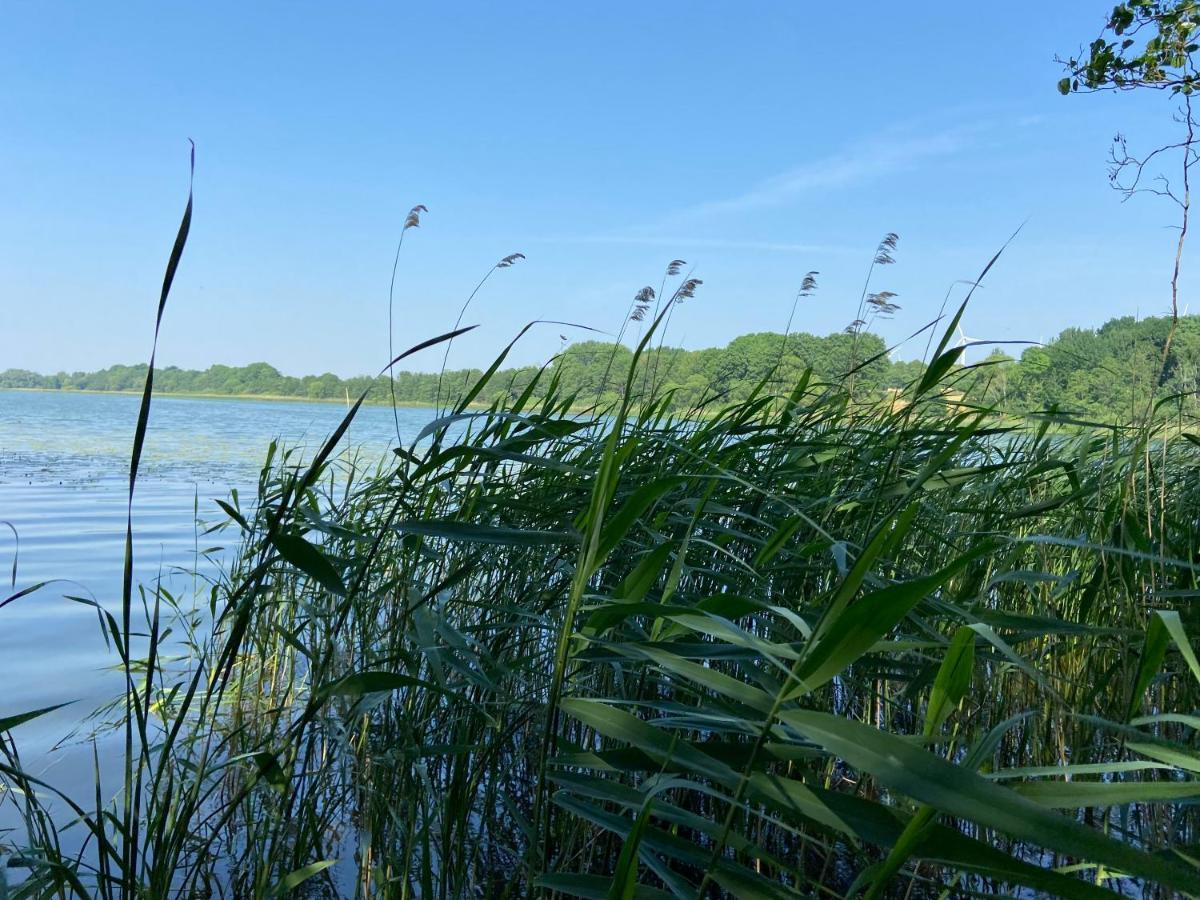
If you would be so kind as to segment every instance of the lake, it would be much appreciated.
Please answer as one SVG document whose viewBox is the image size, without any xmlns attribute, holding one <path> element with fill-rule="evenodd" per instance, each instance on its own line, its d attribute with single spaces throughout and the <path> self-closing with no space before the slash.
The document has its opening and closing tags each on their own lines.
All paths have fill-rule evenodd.
<svg viewBox="0 0 1200 900">
<path fill-rule="evenodd" d="M 92 779 L 90 747 L 69 745 L 59 752 L 47 753 L 86 714 L 121 691 L 121 680 L 113 668 L 118 658 L 106 648 L 95 611 L 65 596 L 90 596 L 114 611 L 120 609 L 129 455 L 141 397 L 122 395 L 0 391 L 0 521 L 11 523 L 19 538 L 15 589 L 51 579 L 56 582 L 0 609 L 0 717 L 61 703 L 70 707 L 19 727 L 15 733 L 31 771 L 50 774 L 54 783 L 86 790 Z M 214 544 L 213 537 L 202 538 L 200 524 L 225 518 L 214 502 L 237 486 L 248 503 L 270 440 L 303 449 L 309 457 L 343 418 L 347 409 L 339 404 L 155 397 L 134 503 L 135 581 L 148 584 L 161 577 L 177 590 L 188 592 L 191 578 L 179 571 L 196 567 L 198 551 Z M 377 406 L 361 408 L 342 445 L 359 449 L 364 463 L 381 461 L 398 441 L 392 409 Z M 0 524 L 0 600 L 10 595 L 11 568 L 18 546 L 11 530 Z M 407 444 L 437 414 L 431 409 L 398 409 L 400 439 Z"/>
</svg>

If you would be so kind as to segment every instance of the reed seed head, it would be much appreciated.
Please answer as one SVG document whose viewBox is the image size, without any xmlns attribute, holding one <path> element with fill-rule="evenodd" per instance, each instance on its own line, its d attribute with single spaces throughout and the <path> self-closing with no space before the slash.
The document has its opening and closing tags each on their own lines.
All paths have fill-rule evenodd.
<svg viewBox="0 0 1200 900">
<path fill-rule="evenodd" d="M 897 245 L 899 237 L 896 233 L 888 232 L 880 242 L 877 248 L 874 260 L 874 264 L 879 265 L 887 265 L 895 263 L 895 259 L 893 255 Z"/>
<path fill-rule="evenodd" d="M 414 227 L 420 227 L 420 214 L 428 212 L 427 207 L 423 204 L 418 204 L 411 209 L 407 215 L 403 228 L 403 230 Z"/>
<path fill-rule="evenodd" d="M 899 305 L 891 302 L 892 298 L 897 296 L 894 292 L 888 291 L 880 291 L 882 292 L 873 293 L 868 296 L 866 303 L 872 307 L 876 315 L 885 317 L 889 317 L 901 308 Z"/>
<path fill-rule="evenodd" d="M 651 303 L 655 297 L 655 292 L 650 286 L 645 286 L 636 293 L 634 300 L 634 308 L 630 316 L 631 321 L 635 321 L 639 322 L 643 321 Z"/>
<path fill-rule="evenodd" d="M 688 278 L 675 293 L 675 302 L 680 303 L 685 299 L 689 299 L 694 298 L 696 289 L 703 283 L 701 279 L 697 278 Z"/>
</svg>

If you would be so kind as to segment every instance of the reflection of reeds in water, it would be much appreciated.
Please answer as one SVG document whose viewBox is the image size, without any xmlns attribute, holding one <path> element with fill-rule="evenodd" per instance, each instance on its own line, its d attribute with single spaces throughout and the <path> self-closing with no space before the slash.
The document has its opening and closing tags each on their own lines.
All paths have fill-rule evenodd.
<svg viewBox="0 0 1200 900">
<path fill-rule="evenodd" d="M 179 657 L 157 596 L 106 625 L 128 658 L 126 779 L 74 808 L 89 842 L 81 861 L 60 855 L 57 828 L 38 800 L 50 791 L 23 774 L 10 736 L 1 772 L 29 827 L 16 842 L 32 894 L 281 896 L 299 888 L 371 896 L 851 896 L 963 896 L 995 890 L 1086 896 L 1191 894 L 1200 889 L 1189 848 L 1197 839 L 1194 731 L 1200 669 L 1192 650 L 1199 495 L 1194 446 L 1163 423 L 1049 436 L 1045 422 L 1002 420 L 975 402 L 950 345 L 954 316 L 925 375 L 892 398 L 869 399 L 805 376 L 781 393 L 764 386 L 744 402 L 668 416 L 656 402 L 633 405 L 640 360 L 674 303 L 648 317 L 617 405 L 579 416 L 545 369 L 521 396 L 472 413 L 459 401 L 378 475 L 332 477 L 332 451 L 343 426 L 308 466 L 272 446 L 254 504 L 224 506 L 244 552 L 205 595 L 213 628 L 181 629 L 192 645 Z"/>
</svg>

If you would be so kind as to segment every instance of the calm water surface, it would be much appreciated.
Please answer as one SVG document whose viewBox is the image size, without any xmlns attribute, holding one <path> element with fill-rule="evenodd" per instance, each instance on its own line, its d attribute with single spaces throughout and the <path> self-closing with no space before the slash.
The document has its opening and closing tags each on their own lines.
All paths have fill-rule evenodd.
<svg viewBox="0 0 1200 900">
<path fill-rule="evenodd" d="M 80 717 L 119 692 L 115 655 L 105 647 L 95 611 L 65 597 L 89 595 L 112 610 L 120 609 L 129 451 L 140 401 L 139 396 L 0 391 L 0 520 L 10 522 L 20 536 L 16 590 L 41 581 L 58 581 L 0 610 L 0 717 L 69 701 L 69 708 L 20 727 L 15 734 L 33 769 L 55 768 L 54 781 L 88 785 L 91 778 L 90 750 L 82 747 L 46 754 Z M 313 453 L 346 414 L 343 405 L 327 404 L 156 397 L 134 501 L 135 580 L 147 584 L 162 576 L 177 591 L 188 591 L 192 580 L 177 570 L 195 568 L 198 551 L 214 544 L 212 537 L 201 537 L 199 524 L 225 518 L 213 501 L 238 486 L 249 500 L 270 440 Z M 343 443 L 359 450 L 363 462 L 383 460 L 397 439 L 391 408 L 363 407 Z M 10 529 L 0 524 L 0 600 L 10 594 L 11 566 L 18 546 Z M 406 444 L 436 415 L 431 409 L 399 409 L 400 436 Z"/>
</svg>

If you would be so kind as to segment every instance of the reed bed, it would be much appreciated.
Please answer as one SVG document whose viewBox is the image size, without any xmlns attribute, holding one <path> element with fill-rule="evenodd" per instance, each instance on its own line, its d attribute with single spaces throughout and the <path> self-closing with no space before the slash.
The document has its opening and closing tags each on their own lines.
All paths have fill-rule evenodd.
<svg viewBox="0 0 1200 900">
<path fill-rule="evenodd" d="M 1197 571 L 1197 449 L 1177 428 L 1060 431 L 989 423 L 989 411 L 944 401 L 936 385 L 905 409 L 856 401 L 837 385 L 802 384 L 792 391 L 679 419 L 648 408 L 581 416 L 554 390 L 482 412 L 452 411 L 369 478 L 339 469 L 337 457 L 300 467 L 285 452 L 265 466 L 256 503 L 227 509 L 245 551 L 210 591 L 211 626 L 191 629 L 188 654 L 171 660 L 159 602 L 129 631 L 109 620 L 116 643 L 134 633 L 129 694 L 135 735 L 128 779 L 138 798 L 99 796 L 76 811 L 89 846 L 73 859 L 56 856 L 57 828 L 11 753 L 2 771 L 28 807 L 19 896 L 270 896 L 298 886 L 366 896 L 813 896 L 973 894 L 1015 885 L 1065 896 L 1196 890 L 1196 710 L 1200 673 L 1190 642 Z M 120 814 L 137 799 L 136 831 Z"/>
<path fill-rule="evenodd" d="M 470 408 L 504 355 L 416 439 L 366 474 L 334 452 L 358 406 L 311 461 L 271 446 L 253 502 L 223 504 L 241 551 L 188 614 L 160 591 L 127 589 L 120 614 L 99 613 L 127 677 L 118 712 L 123 777 L 86 798 L 64 796 L 26 772 L 18 752 L 19 727 L 39 711 L 0 720 L 0 799 L 21 810 L 24 833 L 6 836 L 7 897 L 764 897 L 1175 896 L 1200 894 L 1199 665 L 1195 653 L 1200 443 L 1167 401 L 1130 428 L 1002 417 L 976 399 L 980 380 L 949 344 L 963 309 L 950 318 L 928 368 L 897 403 L 855 393 L 854 380 L 763 385 L 734 405 L 714 397 L 682 415 L 647 387 L 641 360 L 690 278 L 647 321 L 617 405 L 597 409 L 559 389 L 549 366 L 518 396 Z M 131 497 L 152 390 L 148 381 L 131 471 Z M 161 302 L 187 235 L 185 218 Z M 450 341 L 458 329 L 397 357 Z"/>
</svg>

